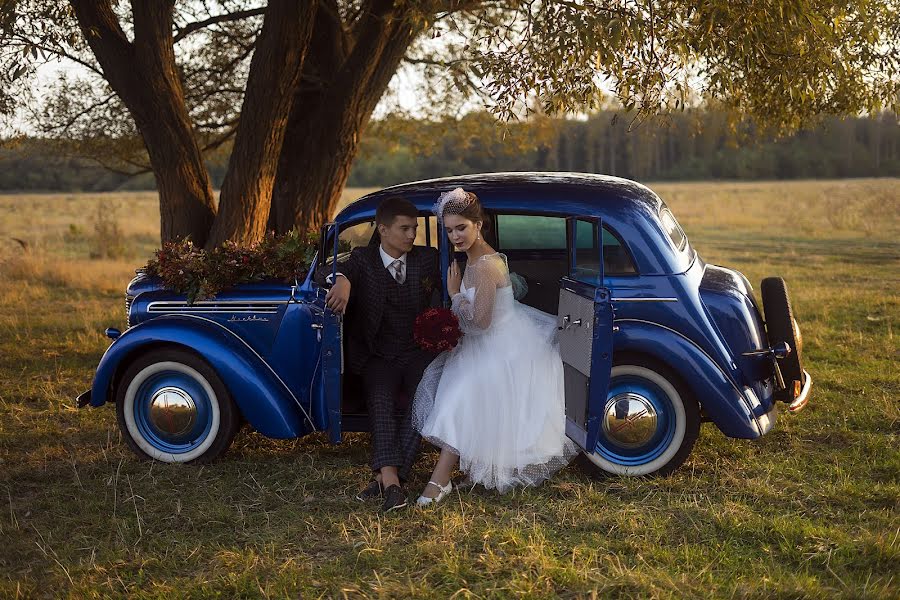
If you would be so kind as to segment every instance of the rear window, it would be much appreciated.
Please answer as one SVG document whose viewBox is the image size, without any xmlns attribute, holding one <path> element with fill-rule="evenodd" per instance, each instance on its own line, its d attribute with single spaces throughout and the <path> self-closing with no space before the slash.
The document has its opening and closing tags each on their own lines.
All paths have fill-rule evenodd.
<svg viewBox="0 0 900 600">
<path fill-rule="evenodd" d="M 659 216 L 664 229 L 677 249 L 681 251 L 685 249 L 687 245 L 687 238 L 674 216 L 668 209 L 664 209 Z"/>
</svg>

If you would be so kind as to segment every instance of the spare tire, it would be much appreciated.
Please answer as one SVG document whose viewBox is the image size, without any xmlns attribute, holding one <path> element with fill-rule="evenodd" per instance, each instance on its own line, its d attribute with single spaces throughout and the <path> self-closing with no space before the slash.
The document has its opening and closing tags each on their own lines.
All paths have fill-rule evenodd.
<svg viewBox="0 0 900 600">
<path fill-rule="evenodd" d="M 804 379 L 801 354 L 802 348 L 799 329 L 793 315 L 792 309 L 785 282 L 781 277 L 771 277 L 761 280 L 761 290 L 767 334 L 770 347 L 781 342 L 786 342 L 791 348 L 790 355 L 778 361 L 786 386 L 785 390 L 776 391 L 775 398 L 785 402 L 792 402 L 794 398 L 795 381 L 799 381 L 802 387 Z"/>
</svg>

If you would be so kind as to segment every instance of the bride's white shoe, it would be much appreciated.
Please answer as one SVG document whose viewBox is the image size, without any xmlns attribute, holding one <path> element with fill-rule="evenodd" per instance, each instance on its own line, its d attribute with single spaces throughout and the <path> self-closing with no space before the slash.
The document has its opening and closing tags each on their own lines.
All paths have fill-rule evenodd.
<svg viewBox="0 0 900 600">
<path fill-rule="evenodd" d="M 443 486 L 433 481 L 429 481 L 428 483 L 435 486 L 439 491 L 436 497 L 430 498 L 421 494 L 417 500 L 417 504 L 419 507 L 423 507 L 441 502 L 452 490 L 453 486 L 452 482 L 448 482 L 447 486 Z"/>
</svg>

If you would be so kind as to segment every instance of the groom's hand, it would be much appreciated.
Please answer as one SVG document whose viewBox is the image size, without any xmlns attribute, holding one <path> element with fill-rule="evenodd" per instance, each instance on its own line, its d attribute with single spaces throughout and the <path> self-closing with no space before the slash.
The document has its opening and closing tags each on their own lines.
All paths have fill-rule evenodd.
<svg viewBox="0 0 900 600">
<path fill-rule="evenodd" d="M 347 306 L 350 297 L 351 285 L 348 279 L 343 276 L 338 276 L 333 285 L 326 295 L 326 306 L 334 312 L 339 314 L 343 314 Z"/>
</svg>

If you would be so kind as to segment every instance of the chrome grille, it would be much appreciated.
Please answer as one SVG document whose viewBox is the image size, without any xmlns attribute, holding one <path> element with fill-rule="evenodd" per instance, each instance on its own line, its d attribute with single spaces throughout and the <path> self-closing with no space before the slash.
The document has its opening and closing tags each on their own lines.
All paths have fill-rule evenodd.
<svg viewBox="0 0 900 600">
<path fill-rule="evenodd" d="M 130 318 L 130 310 L 134 297 L 126 294 L 125 299 L 125 308 L 126 328 L 131 327 Z"/>
</svg>

